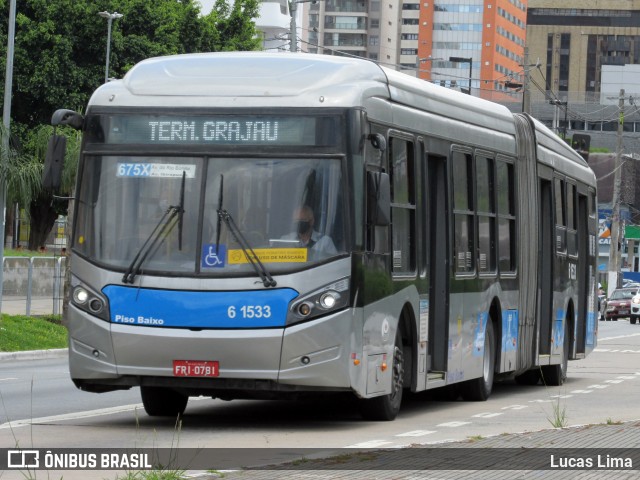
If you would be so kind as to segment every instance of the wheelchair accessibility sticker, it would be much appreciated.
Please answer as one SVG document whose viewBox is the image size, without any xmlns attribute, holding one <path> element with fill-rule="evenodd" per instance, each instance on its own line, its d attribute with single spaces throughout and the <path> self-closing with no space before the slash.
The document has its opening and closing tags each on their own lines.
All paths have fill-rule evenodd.
<svg viewBox="0 0 640 480">
<path fill-rule="evenodd" d="M 222 268 L 225 266 L 226 254 L 226 246 L 221 244 L 217 245 L 213 244 L 203 244 L 203 247 L 201 259 L 201 268 Z"/>
</svg>

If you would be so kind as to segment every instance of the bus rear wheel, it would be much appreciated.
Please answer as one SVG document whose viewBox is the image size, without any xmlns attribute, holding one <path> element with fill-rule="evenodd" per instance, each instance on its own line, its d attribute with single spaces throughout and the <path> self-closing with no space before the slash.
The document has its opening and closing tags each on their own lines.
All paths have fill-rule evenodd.
<svg viewBox="0 0 640 480">
<path fill-rule="evenodd" d="M 394 350 L 392 369 L 392 378 L 391 393 L 370 399 L 364 399 L 360 400 L 360 412 L 364 419 L 377 421 L 389 421 L 394 420 L 399 412 L 402 400 L 403 391 L 404 367 L 404 357 L 402 339 L 399 330 L 396 335 Z"/>
<path fill-rule="evenodd" d="M 177 417 L 183 414 L 188 401 L 188 396 L 182 394 L 174 390 L 168 388 L 141 386 L 141 392 L 142 402 L 146 413 L 150 416 Z"/>
<path fill-rule="evenodd" d="M 494 330 L 490 317 L 486 327 L 484 343 L 483 368 L 483 373 L 481 377 L 469 381 L 462 385 L 462 395 L 465 400 L 470 401 L 485 401 L 490 397 L 493 386 L 495 364 L 496 344 Z"/>
</svg>

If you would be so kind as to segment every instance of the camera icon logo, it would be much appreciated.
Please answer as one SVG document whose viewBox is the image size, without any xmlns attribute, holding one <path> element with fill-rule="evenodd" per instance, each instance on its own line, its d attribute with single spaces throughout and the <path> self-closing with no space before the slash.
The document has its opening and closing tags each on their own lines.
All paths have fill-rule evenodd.
<svg viewBox="0 0 640 480">
<path fill-rule="evenodd" d="M 8 455 L 7 462 L 8 468 L 39 468 L 39 456 L 40 452 L 37 450 L 8 450 Z"/>
</svg>

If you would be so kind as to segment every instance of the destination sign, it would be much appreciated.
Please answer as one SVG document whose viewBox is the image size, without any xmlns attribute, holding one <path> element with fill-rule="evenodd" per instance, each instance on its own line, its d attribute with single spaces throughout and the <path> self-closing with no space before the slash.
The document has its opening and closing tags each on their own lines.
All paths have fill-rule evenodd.
<svg viewBox="0 0 640 480">
<path fill-rule="evenodd" d="M 183 116 L 163 115 L 140 115 L 123 114 L 119 115 L 95 115 L 87 132 L 89 141 L 116 144 L 177 145 L 183 144 L 198 145 L 311 146 L 321 146 L 335 143 L 339 137 L 339 118 L 330 116 L 285 116 L 263 115 L 187 115 Z"/>
</svg>

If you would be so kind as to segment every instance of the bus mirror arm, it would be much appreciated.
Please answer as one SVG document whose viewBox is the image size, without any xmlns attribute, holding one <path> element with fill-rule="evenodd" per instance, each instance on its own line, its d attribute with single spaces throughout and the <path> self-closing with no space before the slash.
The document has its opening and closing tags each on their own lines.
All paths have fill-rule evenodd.
<svg viewBox="0 0 640 480">
<path fill-rule="evenodd" d="M 376 133 L 374 134 L 370 134 L 368 137 L 373 147 L 383 152 L 386 150 L 386 141 L 385 137 L 381 134 L 380 133 Z"/>
</svg>

